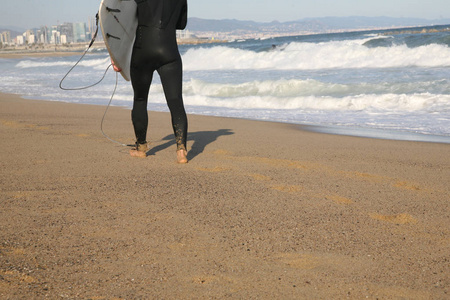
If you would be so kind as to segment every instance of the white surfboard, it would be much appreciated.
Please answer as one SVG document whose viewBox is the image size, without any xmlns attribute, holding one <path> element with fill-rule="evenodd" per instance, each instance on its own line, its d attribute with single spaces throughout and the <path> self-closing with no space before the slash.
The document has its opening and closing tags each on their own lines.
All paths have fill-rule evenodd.
<svg viewBox="0 0 450 300">
<path fill-rule="evenodd" d="M 112 60 L 116 66 L 122 69 L 121 74 L 125 80 L 130 81 L 130 67 L 132 51 L 138 23 L 137 16 L 137 3 L 133 0 L 102 0 L 100 5 L 99 14 L 99 19 L 102 32 L 105 43 Z"/>
</svg>

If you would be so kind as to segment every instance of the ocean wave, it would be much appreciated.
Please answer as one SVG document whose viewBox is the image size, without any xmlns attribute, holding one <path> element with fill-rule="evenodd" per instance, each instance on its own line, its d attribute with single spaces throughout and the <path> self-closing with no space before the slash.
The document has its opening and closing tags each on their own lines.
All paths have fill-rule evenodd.
<svg viewBox="0 0 450 300">
<path fill-rule="evenodd" d="M 343 93 L 348 88 L 344 85 L 338 84 L 327 84 L 313 79 L 301 80 L 292 79 L 290 80 L 279 80 L 253 81 L 237 84 L 232 84 L 210 83 L 199 80 L 193 79 L 189 82 L 185 83 L 185 93 L 220 98 L 230 98 L 254 96 L 263 96 L 288 97 L 317 94 Z"/>
<path fill-rule="evenodd" d="M 368 47 L 363 45 L 374 38 L 369 38 L 360 40 L 333 41 L 318 43 L 305 43 L 293 42 L 269 51 L 258 52 L 224 46 L 217 46 L 209 48 L 191 48 L 183 56 L 184 69 L 189 70 L 218 70 L 259 69 L 294 70 L 312 70 L 342 68 L 375 68 L 420 67 L 435 67 L 450 66 L 450 47 L 445 45 L 433 44 L 410 48 L 406 45 L 397 45 L 389 47 Z M 388 38 L 378 38 L 384 40 Z"/>
<path fill-rule="evenodd" d="M 61 67 L 66 67 L 64 66 L 70 67 L 74 65 L 76 61 L 68 59 L 60 58 L 56 61 L 36 60 L 23 60 L 17 63 L 16 67 L 21 69 L 36 68 Z M 85 59 L 80 62 L 78 66 L 89 67 L 95 69 L 104 69 L 109 65 L 110 61 L 106 55 L 101 58 L 91 59 Z"/>
<path fill-rule="evenodd" d="M 211 83 L 196 79 L 192 79 L 184 84 L 184 92 L 189 95 L 198 95 L 217 98 L 230 98 L 260 96 L 270 96 L 279 98 L 283 98 L 305 96 L 327 96 L 339 98 L 347 96 L 353 96 L 365 94 L 381 95 L 386 94 L 421 94 L 425 93 L 438 94 L 446 94 L 450 88 L 450 81 L 445 79 L 421 82 L 391 82 L 369 83 L 364 82 L 343 84 L 322 82 L 317 80 L 311 79 L 302 80 L 300 79 L 286 79 L 259 81 L 251 81 L 237 84 L 227 83 Z M 154 89 L 162 90 L 159 86 Z"/>
<path fill-rule="evenodd" d="M 382 86 L 373 86 L 374 90 L 363 93 L 348 92 L 351 87 L 345 85 L 327 84 L 312 80 L 297 81 L 293 80 L 287 80 L 260 82 L 252 82 L 241 84 L 212 84 L 196 80 L 192 80 L 185 84 L 184 92 L 187 105 L 231 108 L 238 109 L 278 109 L 282 110 L 291 109 L 316 110 L 353 111 L 378 112 L 410 112 L 414 111 L 428 113 L 438 112 L 443 113 L 450 111 L 450 95 L 428 93 L 430 92 L 414 93 L 402 93 L 386 92 L 377 94 L 376 89 L 382 90 Z M 363 90 L 362 86 L 358 87 Z"/>
</svg>

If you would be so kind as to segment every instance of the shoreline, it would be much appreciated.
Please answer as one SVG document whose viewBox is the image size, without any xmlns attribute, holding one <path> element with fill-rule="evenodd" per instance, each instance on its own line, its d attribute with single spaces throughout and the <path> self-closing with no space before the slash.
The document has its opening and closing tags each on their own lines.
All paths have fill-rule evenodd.
<svg viewBox="0 0 450 300">
<path fill-rule="evenodd" d="M 169 113 L 151 111 L 149 131 L 150 150 L 146 159 L 129 157 L 128 149 L 108 141 L 100 132 L 100 123 L 105 106 L 25 99 L 20 96 L 0 93 L 0 138 L 2 142 L 0 184 L 2 203 L 0 216 L 0 298 L 22 298 L 125 299 L 154 298 L 313 299 L 372 298 L 445 299 L 450 294 L 448 207 L 450 168 L 450 146 L 445 144 L 384 140 L 309 132 L 290 124 L 217 117 L 189 115 L 188 165 L 176 164 L 176 149 Z M 129 112 L 121 107 L 110 107 L 103 128 L 114 139 L 128 144 L 134 136 Z"/>
<path fill-rule="evenodd" d="M 368 138 L 389 140 L 434 143 L 450 144 L 450 136 L 446 136 L 430 134 L 426 134 L 406 131 L 371 128 L 338 126 L 316 125 L 301 125 L 302 130 L 306 130 L 319 133 L 323 133 L 347 136 L 351 136 Z"/>
<path fill-rule="evenodd" d="M 71 56 L 80 55 L 84 52 L 66 51 L 68 52 L 62 51 L 44 51 L 40 52 L 13 52 L 15 53 L 0 52 L 0 58 L 9 59 L 20 59 L 28 57 L 32 58 L 33 57 L 55 57 L 60 56 L 62 57 L 67 56 Z"/>
<path fill-rule="evenodd" d="M 450 136 L 418 133 L 398 130 L 392 130 L 376 128 L 367 128 L 351 126 L 341 126 L 319 125 L 303 124 L 275 121 L 251 119 L 233 117 L 221 116 L 222 118 L 239 119 L 252 121 L 284 124 L 298 127 L 300 130 L 318 133 L 321 134 L 329 134 L 341 136 L 359 137 L 364 138 L 387 140 L 432 143 L 450 144 Z M 130 110 L 132 107 L 111 104 L 111 107 L 117 107 Z M 76 103 L 82 105 L 95 105 L 103 107 L 104 105 L 84 103 Z M 30 99 L 28 100 L 41 101 L 49 101 L 44 99 Z M 50 101 L 51 102 L 57 102 L 70 103 L 72 102 L 56 101 Z M 28 99 L 20 95 L 16 95 L 24 99 Z M 208 115 L 204 115 L 198 114 L 198 116 L 210 116 Z"/>
</svg>

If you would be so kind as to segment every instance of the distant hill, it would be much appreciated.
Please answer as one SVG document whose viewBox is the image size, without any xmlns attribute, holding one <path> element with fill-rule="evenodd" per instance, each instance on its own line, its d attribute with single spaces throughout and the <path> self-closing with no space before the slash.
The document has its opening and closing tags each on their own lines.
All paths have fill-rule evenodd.
<svg viewBox="0 0 450 300">
<path fill-rule="evenodd" d="M 347 31 L 351 30 L 383 28 L 406 27 L 441 25 L 450 24 L 450 19 L 440 19 L 432 20 L 417 18 L 368 17 L 351 16 L 349 17 L 335 17 L 305 18 L 294 21 L 284 22 L 272 21 L 274 22 L 263 22 L 247 21 L 232 19 L 215 20 L 196 18 L 195 17 L 189 18 L 187 29 L 193 32 L 207 32 L 230 33 L 261 33 L 265 32 L 276 33 L 302 32 L 319 33 L 343 30 Z M 14 26 L 0 26 L 0 32 L 7 31 L 11 31 L 11 36 L 14 37 L 21 34 L 27 30 Z"/>
<path fill-rule="evenodd" d="M 403 18 L 381 17 L 367 17 L 352 16 L 348 17 L 335 17 L 313 18 L 307 18 L 300 21 L 303 22 L 308 21 L 317 22 L 321 22 L 327 27 L 331 29 L 350 29 L 373 28 L 377 28 L 384 27 L 382 28 L 399 27 L 415 27 L 424 26 L 441 25 L 450 24 L 450 19 L 446 19 L 432 20 L 417 18 Z"/>
<path fill-rule="evenodd" d="M 353 16 L 351 17 L 334 17 L 308 18 L 287 22 L 278 22 L 278 21 L 263 23 L 265 22 L 244 21 L 232 19 L 216 20 L 212 20 L 197 18 L 189 18 L 187 29 L 194 32 L 280 32 L 298 32 L 303 31 L 319 33 L 328 31 L 349 30 L 384 28 L 422 26 L 441 25 L 450 24 L 450 19 L 431 20 L 416 18 L 369 17 L 363 17 Z"/>
<path fill-rule="evenodd" d="M 11 38 L 15 38 L 16 36 L 21 35 L 25 32 L 25 30 L 21 30 L 17 31 L 19 30 L 12 28 L 14 29 L 10 28 L 0 28 L 0 33 L 6 31 L 10 31 L 11 33 Z"/>
</svg>

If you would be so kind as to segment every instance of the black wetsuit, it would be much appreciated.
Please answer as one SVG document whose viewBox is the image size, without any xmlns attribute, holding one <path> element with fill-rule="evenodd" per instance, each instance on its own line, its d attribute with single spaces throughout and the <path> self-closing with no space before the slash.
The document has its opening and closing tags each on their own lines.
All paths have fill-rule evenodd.
<svg viewBox="0 0 450 300">
<path fill-rule="evenodd" d="M 138 24 L 131 62 L 131 80 L 134 92 L 134 100 L 132 114 L 132 120 L 138 144 L 144 144 L 146 140 L 148 121 L 147 104 L 149 91 L 155 69 L 160 76 L 167 103 L 171 113 L 172 123 L 177 145 L 177 150 L 186 149 L 187 125 L 187 120 L 182 97 L 182 63 L 176 39 L 176 29 L 184 29 L 187 22 L 187 0 L 135 0 L 138 5 Z"/>
</svg>

